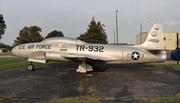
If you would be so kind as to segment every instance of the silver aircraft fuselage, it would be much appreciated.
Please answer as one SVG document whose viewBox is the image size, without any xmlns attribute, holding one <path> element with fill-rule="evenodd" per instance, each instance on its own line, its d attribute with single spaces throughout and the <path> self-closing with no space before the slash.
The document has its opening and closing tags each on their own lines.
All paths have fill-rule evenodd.
<svg viewBox="0 0 180 103">
<path fill-rule="evenodd" d="M 162 61 L 166 60 L 166 53 L 164 49 L 163 33 L 163 29 L 161 25 L 157 23 L 152 27 L 152 28 L 147 38 L 143 44 L 139 45 L 130 46 L 124 45 L 119 45 L 97 44 L 92 44 L 86 43 L 80 40 L 75 39 L 66 37 L 54 37 L 46 39 L 41 42 L 33 43 L 22 44 L 15 47 L 12 51 L 13 54 L 24 58 L 28 58 L 28 60 L 30 63 L 28 66 L 28 70 L 29 70 L 33 71 L 34 67 L 31 62 L 38 62 L 45 63 L 49 61 L 63 61 L 67 62 L 70 61 L 77 62 L 81 62 L 81 63 L 76 71 L 81 73 L 85 73 L 88 71 L 93 71 L 93 65 L 98 63 L 115 64 L 137 63 L 156 62 Z"/>
<path fill-rule="evenodd" d="M 23 44 L 18 46 L 13 49 L 13 53 L 17 55 L 18 56 L 25 58 L 37 58 L 37 60 L 41 61 L 48 61 L 52 60 L 57 61 L 73 61 L 71 60 L 78 61 L 82 61 L 81 58 L 82 60 L 81 54 L 82 56 L 84 55 L 86 56 L 91 55 L 89 56 L 93 55 L 92 59 L 102 61 L 102 60 L 95 57 L 103 57 L 108 60 L 103 61 L 108 64 L 118 64 L 131 63 L 135 63 L 152 62 L 163 61 L 166 59 L 166 55 L 165 51 L 155 51 L 157 50 L 148 51 L 134 46 L 118 45 L 113 45 L 93 44 L 51 44 L 33 43 L 29 43 L 27 44 Z M 71 58 L 64 57 L 63 54 L 67 55 L 72 56 Z M 72 57 L 78 55 L 76 56 L 80 58 L 74 58 Z"/>
</svg>

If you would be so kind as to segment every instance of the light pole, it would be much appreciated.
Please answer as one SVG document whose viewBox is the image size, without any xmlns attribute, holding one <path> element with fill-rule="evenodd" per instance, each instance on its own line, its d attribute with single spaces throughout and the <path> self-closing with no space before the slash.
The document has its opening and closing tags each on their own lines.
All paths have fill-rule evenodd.
<svg viewBox="0 0 180 103">
<path fill-rule="evenodd" d="M 141 22 L 140 27 L 140 44 L 142 44 L 142 32 L 143 26 Z M 148 23 L 150 22 L 145 22 Z"/>
<path fill-rule="evenodd" d="M 117 14 L 118 10 L 116 10 L 116 33 L 117 45 L 118 43 L 118 25 Z"/>
<path fill-rule="evenodd" d="M 113 30 L 114 34 L 114 45 L 115 43 L 115 30 Z"/>
<path fill-rule="evenodd" d="M 142 44 L 142 24 L 141 22 L 140 29 L 140 44 Z"/>
</svg>

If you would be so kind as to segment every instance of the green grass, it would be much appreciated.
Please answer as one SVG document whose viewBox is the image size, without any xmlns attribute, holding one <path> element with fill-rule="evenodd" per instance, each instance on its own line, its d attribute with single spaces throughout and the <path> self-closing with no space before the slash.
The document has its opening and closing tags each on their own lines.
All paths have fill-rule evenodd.
<svg viewBox="0 0 180 103">
<path fill-rule="evenodd" d="M 105 98 L 94 97 L 96 96 L 91 96 L 87 95 L 87 96 L 74 97 L 60 98 L 54 98 L 49 101 L 43 102 L 37 102 L 40 103 L 102 103 L 99 101 Z M 180 94 L 179 94 L 174 97 L 158 98 L 151 99 L 147 102 L 150 103 L 180 103 Z M 122 103 L 124 103 L 123 100 Z M 113 98 L 112 100 L 114 100 Z"/>
<path fill-rule="evenodd" d="M 4 100 L 1 100 L 0 98 L 0 103 L 11 103 Z"/>
<path fill-rule="evenodd" d="M 0 103 L 9 103 L 11 102 L 7 101 L 0 99 Z"/>
<path fill-rule="evenodd" d="M 0 60 L 0 70 L 14 69 L 17 68 L 26 68 L 28 66 L 29 62 L 28 63 L 27 59 L 23 59 L 19 60 Z M 66 63 L 64 62 L 52 61 L 54 62 L 45 63 L 41 63 L 33 62 L 34 67 L 35 66 L 38 66 L 50 64 L 54 63 L 52 64 Z M 73 63 L 71 62 L 66 62 L 69 63 Z"/>
<path fill-rule="evenodd" d="M 153 65 L 159 67 L 163 67 L 176 70 L 180 71 L 180 65 L 174 64 L 169 64 L 155 63 L 150 63 L 150 65 Z"/>
<path fill-rule="evenodd" d="M 0 70 L 4 70 L 17 68 L 28 67 L 26 66 L 30 63 L 25 59 L 21 60 L 0 60 Z M 33 65 L 37 66 L 44 65 L 46 64 L 40 63 L 33 63 Z"/>
<path fill-rule="evenodd" d="M 83 88 L 84 84 L 85 86 L 86 79 L 81 79 L 78 84 L 78 90 L 81 94 L 83 90 Z"/>
<path fill-rule="evenodd" d="M 12 52 L 2 52 L 4 53 L 0 53 L 0 56 L 8 55 L 12 55 Z"/>
<path fill-rule="evenodd" d="M 157 98 L 149 101 L 149 103 L 180 103 L 180 94 L 178 94 L 174 97 L 164 98 Z"/>
<path fill-rule="evenodd" d="M 86 94 L 90 94 L 91 92 L 91 96 L 95 97 L 98 92 L 94 86 L 90 86 L 89 89 L 88 93 Z"/>
<path fill-rule="evenodd" d="M 100 103 L 99 100 L 99 98 L 88 96 L 82 96 L 78 97 L 74 97 L 60 98 L 61 99 L 57 98 L 51 99 L 50 101 L 46 102 L 38 102 L 41 103 Z"/>
</svg>

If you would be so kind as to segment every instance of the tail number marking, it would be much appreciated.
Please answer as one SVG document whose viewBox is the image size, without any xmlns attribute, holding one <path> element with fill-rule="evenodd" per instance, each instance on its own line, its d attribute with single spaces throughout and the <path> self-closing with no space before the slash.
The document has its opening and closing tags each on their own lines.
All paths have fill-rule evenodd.
<svg viewBox="0 0 180 103">
<path fill-rule="evenodd" d="M 91 46 L 80 45 L 76 45 L 76 51 L 84 51 L 88 50 L 90 52 L 94 52 L 92 51 L 97 52 L 104 52 L 104 46 L 95 46 L 89 45 Z"/>
<path fill-rule="evenodd" d="M 159 39 L 148 39 L 147 42 L 150 42 L 159 43 Z"/>
</svg>

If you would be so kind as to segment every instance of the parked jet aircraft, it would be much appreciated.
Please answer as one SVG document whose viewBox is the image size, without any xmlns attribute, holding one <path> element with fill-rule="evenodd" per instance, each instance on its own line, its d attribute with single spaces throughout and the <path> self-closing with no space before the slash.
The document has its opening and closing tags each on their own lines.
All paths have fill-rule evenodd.
<svg viewBox="0 0 180 103">
<path fill-rule="evenodd" d="M 161 25 L 157 23 L 152 28 L 146 40 L 143 44 L 139 45 L 131 46 L 118 45 L 98 44 L 91 44 L 75 39 L 64 37 L 54 37 L 46 39 L 41 42 L 22 44 L 17 46 L 13 48 L 12 53 L 17 56 L 25 58 L 27 58 L 30 63 L 27 68 L 27 69 L 31 71 L 34 70 L 34 66 L 33 66 L 32 62 L 38 62 L 45 63 L 49 61 L 62 61 L 69 62 L 67 61 L 79 62 L 81 63 L 76 71 L 81 73 L 85 73 L 88 71 L 93 71 L 92 64 L 102 63 L 111 64 L 117 64 L 134 63 L 155 62 L 162 61 L 166 60 L 166 53 L 164 49 L 163 32 L 162 26 Z"/>
</svg>

